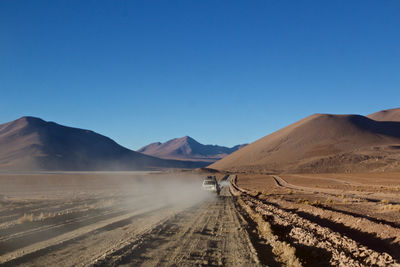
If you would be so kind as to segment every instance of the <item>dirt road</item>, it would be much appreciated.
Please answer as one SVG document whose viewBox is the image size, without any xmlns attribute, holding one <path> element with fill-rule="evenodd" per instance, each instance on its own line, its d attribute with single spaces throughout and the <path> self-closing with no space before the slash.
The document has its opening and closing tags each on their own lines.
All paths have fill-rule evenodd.
<svg viewBox="0 0 400 267">
<path fill-rule="evenodd" d="M 119 250 L 106 256 L 94 265 L 99 266 L 113 266 L 117 265 L 128 266 L 259 266 L 257 256 L 245 228 L 247 224 L 236 209 L 228 187 L 223 187 L 220 197 L 213 197 L 174 216 Z"/>
<path fill-rule="evenodd" d="M 214 194 L 193 197 L 193 192 L 177 199 L 171 199 L 172 195 L 159 190 L 156 196 L 152 194 L 136 194 L 128 199 L 120 196 L 104 207 L 97 203 L 93 204 L 94 208 L 82 211 L 80 206 L 89 207 L 84 201 L 94 201 L 92 196 L 85 200 L 80 200 L 79 204 L 53 203 L 60 210 L 55 217 L 39 221 L 26 222 L 19 224 L 4 223 L 4 230 L 0 238 L 0 266 L 11 266 L 157 266 L 260 266 L 256 251 L 253 247 L 248 234 L 248 223 L 237 210 L 234 200 L 227 186 L 222 188 L 221 197 Z M 41 203 L 29 204 L 33 211 L 41 209 Z M 4 213 L 4 218 L 12 216 L 12 210 L 8 209 L 8 214 Z M 22 207 L 14 209 L 19 212 Z"/>
<path fill-rule="evenodd" d="M 155 176 L 115 176 L 100 182 L 98 175 L 90 174 L 85 185 L 79 177 L 79 187 L 71 183 L 71 180 L 61 179 L 53 189 L 49 186 L 41 191 L 25 191 L 20 188 L 15 193 L 4 191 L 0 204 L 0 266 L 242 266 L 400 266 L 399 240 L 400 230 L 398 222 L 380 219 L 362 214 L 373 214 L 373 206 L 397 205 L 369 201 L 336 203 L 332 201 L 323 201 L 323 197 L 331 197 L 331 193 L 318 192 L 318 194 L 294 187 L 282 179 L 269 177 L 269 187 L 262 192 L 239 187 L 237 175 L 226 176 L 220 196 L 201 190 L 202 177 L 188 178 L 186 174 L 180 179 L 163 175 Z M 357 210 L 347 211 L 339 205 L 357 205 Z M 64 185 L 63 190 L 59 190 L 61 182 L 70 183 L 70 189 Z M 298 196 L 317 199 L 304 200 Z M 345 201 L 354 201 L 347 196 Z"/>
</svg>

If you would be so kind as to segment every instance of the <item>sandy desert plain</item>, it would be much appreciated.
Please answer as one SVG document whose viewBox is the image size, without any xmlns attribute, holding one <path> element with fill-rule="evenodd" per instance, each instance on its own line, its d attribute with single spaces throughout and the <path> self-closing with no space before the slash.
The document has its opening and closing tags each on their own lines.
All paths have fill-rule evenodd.
<svg viewBox="0 0 400 267">
<path fill-rule="evenodd" d="M 201 191 L 201 182 L 206 173 L 186 172 L 166 173 L 156 172 L 37 172 L 33 173 L 1 173 L 0 178 L 0 265 L 5 266 L 200 266 L 397 266 L 400 260 L 400 173 L 334 174 L 292 174 L 272 175 L 241 173 L 216 173 L 222 187 L 221 197 Z"/>
</svg>

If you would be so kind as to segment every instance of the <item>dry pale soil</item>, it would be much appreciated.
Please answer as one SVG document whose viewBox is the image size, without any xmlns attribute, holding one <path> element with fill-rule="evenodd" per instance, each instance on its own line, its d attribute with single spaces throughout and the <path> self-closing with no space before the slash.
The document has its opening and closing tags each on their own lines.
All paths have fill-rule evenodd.
<svg viewBox="0 0 400 267">
<path fill-rule="evenodd" d="M 220 196 L 201 191 L 202 175 L 187 173 L 38 173 L 34 174 L 0 174 L 0 266 L 399 266 L 400 256 L 400 183 L 398 174 L 394 173 L 381 177 L 370 174 L 344 174 L 258 175 L 254 174 L 218 175 L 222 189 Z"/>
</svg>

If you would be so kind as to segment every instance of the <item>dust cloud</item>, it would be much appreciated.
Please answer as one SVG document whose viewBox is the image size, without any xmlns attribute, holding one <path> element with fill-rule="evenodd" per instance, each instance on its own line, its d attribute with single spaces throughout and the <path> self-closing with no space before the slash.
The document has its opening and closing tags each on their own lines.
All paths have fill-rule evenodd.
<svg viewBox="0 0 400 267">
<path fill-rule="evenodd" d="M 63 202 L 68 203 L 72 201 L 76 202 L 93 200 L 91 202 L 102 201 L 106 199 L 111 199 L 122 204 L 127 208 L 131 205 L 149 205 L 158 204 L 171 205 L 194 204 L 205 200 L 214 196 L 202 190 L 202 176 L 197 174 L 189 173 L 135 172 L 37 172 L 35 173 L 4 173 L 0 174 L 0 199 L 3 205 L 15 202 L 31 203 L 33 205 L 36 201 L 47 202 L 50 206 L 52 201 Z"/>
<path fill-rule="evenodd" d="M 91 231 L 111 228 L 116 225 L 131 224 L 133 219 L 139 216 L 165 216 L 176 213 L 209 200 L 216 199 L 216 195 L 202 190 L 202 176 L 188 172 L 167 173 L 155 172 L 49 172 L 13 173 L 0 173 L 0 263 L 15 252 L 21 255 L 40 248 L 43 243 L 51 244 L 52 240 L 59 238 L 67 240 L 73 236 L 88 234 L 84 231 Z"/>
<path fill-rule="evenodd" d="M 131 204 L 136 205 L 136 198 L 140 196 L 144 198 L 148 206 L 163 204 L 164 205 L 186 206 L 195 204 L 216 197 L 216 195 L 202 190 L 202 183 L 203 177 L 198 175 L 188 174 L 149 174 L 137 178 L 133 178 L 127 183 L 119 184 L 121 191 L 128 201 L 127 205 Z"/>
</svg>

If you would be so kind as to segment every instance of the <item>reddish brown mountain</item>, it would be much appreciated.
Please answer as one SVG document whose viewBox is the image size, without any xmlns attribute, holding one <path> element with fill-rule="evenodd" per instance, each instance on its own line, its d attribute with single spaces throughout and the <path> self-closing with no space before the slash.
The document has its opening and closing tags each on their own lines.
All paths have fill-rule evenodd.
<svg viewBox="0 0 400 267">
<path fill-rule="evenodd" d="M 142 154 L 128 149 L 121 146 L 111 139 L 89 130 L 74 128 L 63 126 L 53 122 L 47 122 L 41 119 L 32 117 L 22 117 L 20 119 L 0 125 L 0 169 L 7 170 L 138 170 L 160 168 L 193 168 L 205 165 L 204 163 L 167 160 L 157 158 Z"/>
<path fill-rule="evenodd" d="M 381 111 L 368 115 L 367 117 L 374 120 L 381 121 L 395 121 L 400 122 L 400 108 L 393 108 L 395 109 L 390 109 Z"/>
<path fill-rule="evenodd" d="M 238 145 L 231 148 L 215 145 L 204 145 L 198 142 L 189 136 L 184 136 L 186 137 L 172 139 L 164 143 L 157 142 L 146 146 L 138 150 L 138 152 L 166 159 L 190 160 L 195 161 L 214 162 L 224 157 L 245 146 L 246 145 Z"/>
<path fill-rule="evenodd" d="M 216 169 L 235 171 L 273 172 L 342 172 L 371 171 L 400 170 L 400 122 L 376 121 L 360 115 L 339 115 L 315 114 L 297 122 L 252 143 L 240 150 L 209 166 Z"/>
</svg>

